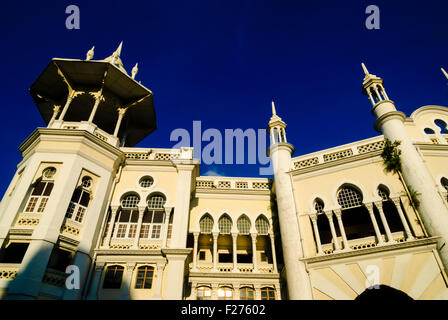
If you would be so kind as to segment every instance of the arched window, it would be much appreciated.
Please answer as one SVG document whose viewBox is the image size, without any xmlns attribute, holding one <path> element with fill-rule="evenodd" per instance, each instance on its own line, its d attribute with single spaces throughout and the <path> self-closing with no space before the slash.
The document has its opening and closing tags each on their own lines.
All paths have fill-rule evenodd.
<svg viewBox="0 0 448 320">
<path fill-rule="evenodd" d="M 145 238 L 158 239 L 161 237 L 161 232 L 165 219 L 165 213 L 164 206 L 166 199 L 163 194 L 154 194 L 150 195 L 147 201 L 148 207 L 145 212 L 143 218 L 141 230 L 140 235 L 141 238 Z"/>
<path fill-rule="evenodd" d="M 202 286 L 197 288 L 197 300 L 210 300 L 211 298 L 211 289 L 208 287 Z"/>
<path fill-rule="evenodd" d="M 122 279 L 124 270 L 124 266 L 115 265 L 111 265 L 113 266 L 108 266 L 105 275 L 103 286 L 104 289 L 119 289 L 121 286 Z"/>
<path fill-rule="evenodd" d="M 385 186 L 381 185 L 380 185 L 377 190 L 378 190 L 378 194 L 382 199 L 382 201 L 388 201 L 389 199 L 390 193 L 388 189 Z"/>
<path fill-rule="evenodd" d="M 324 208 L 324 203 L 320 198 L 316 198 L 314 201 L 314 209 L 315 209 L 317 213 L 322 213 Z"/>
<path fill-rule="evenodd" d="M 206 214 L 201 219 L 199 225 L 200 223 L 200 232 L 204 234 L 209 234 L 212 232 L 213 226 L 214 223 L 212 218 L 210 215 Z"/>
<path fill-rule="evenodd" d="M 72 196 L 70 203 L 66 212 L 66 218 L 71 219 L 77 222 L 82 223 L 85 213 L 89 204 L 91 195 L 88 189 L 91 187 L 92 179 L 88 177 L 84 177 L 80 186 L 76 188 Z"/>
<path fill-rule="evenodd" d="M 139 212 L 137 207 L 140 200 L 139 196 L 135 194 L 125 196 L 121 202 L 122 206 L 116 224 L 116 238 L 135 238 L 136 234 Z"/>
<path fill-rule="evenodd" d="M 233 289 L 229 287 L 220 287 L 218 290 L 218 300 L 233 300 Z"/>
<path fill-rule="evenodd" d="M 163 209 L 166 201 L 166 197 L 162 194 L 153 194 L 155 195 L 150 195 L 147 202 L 149 210 L 150 209 Z"/>
<path fill-rule="evenodd" d="M 219 219 L 218 224 L 219 230 L 221 234 L 231 234 L 232 222 L 229 216 L 228 215 L 224 215 Z"/>
<path fill-rule="evenodd" d="M 122 199 L 121 204 L 123 208 L 137 208 L 140 198 L 139 196 L 135 194 L 130 194 L 132 195 L 128 195 Z"/>
<path fill-rule="evenodd" d="M 441 132 L 439 133 L 446 134 L 448 133 L 447 125 L 446 122 L 440 119 L 436 119 L 434 122 L 441 130 Z"/>
<path fill-rule="evenodd" d="M 53 178 L 57 170 L 53 167 L 48 167 L 43 171 L 41 179 L 38 180 L 33 187 L 33 191 L 32 191 L 24 211 L 27 213 L 43 213 L 54 185 Z"/>
<path fill-rule="evenodd" d="M 243 215 L 237 221 L 237 228 L 240 234 L 245 235 L 251 234 L 250 233 L 251 225 L 250 221 L 247 216 Z"/>
<path fill-rule="evenodd" d="M 344 209 L 352 208 L 361 206 L 362 204 L 362 197 L 361 193 L 354 188 L 350 186 L 343 186 L 339 191 L 337 197 L 338 202 L 340 206 Z"/>
<path fill-rule="evenodd" d="M 142 266 L 137 269 L 137 274 L 135 286 L 136 289 L 151 289 L 152 287 L 153 278 L 154 274 L 154 268 L 150 266 Z"/>
<path fill-rule="evenodd" d="M 268 287 L 264 287 L 262 288 L 261 289 L 261 300 L 274 300 L 276 299 L 275 294 L 275 290 L 272 288 Z"/>
<path fill-rule="evenodd" d="M 262 216 L 260 216 L 256 219 L 255 226 L 257 231 L 259 235 L 268 235 L 269 231 L 269 222 L 266 217 Z"/>
<path fill-rule="evenodd" d="M 253 288 L 247 287 L 243 287 L 239 289 L 240 296 L 240 300 L 254 300 L 255 296 L 255 292 Z"/>
<path fill-rule="evenodd" d="M 148 188 L 152 186 L 154 182 L 153 178 L 149 176 L 145 176 L 140 179 L 139 184 L 142 188 Z"/>
</svg>

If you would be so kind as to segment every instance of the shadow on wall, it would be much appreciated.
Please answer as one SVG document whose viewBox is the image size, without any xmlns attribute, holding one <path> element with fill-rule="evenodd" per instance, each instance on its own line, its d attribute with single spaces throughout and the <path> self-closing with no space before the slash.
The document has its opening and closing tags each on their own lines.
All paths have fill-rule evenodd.
<svg viewBox="0 0 448 320">
<path fill-rule="evenodd" d="M 385 285 L 380 285 L 378 289 L 374 288 L 367 289 L 357 297 L 356 296 L 355 301 L 362 301 L 360 302 L 367 301 L 369 302 L 374 301 L 413 301 L 413 299 L 404 292 Z"/>
</svg>

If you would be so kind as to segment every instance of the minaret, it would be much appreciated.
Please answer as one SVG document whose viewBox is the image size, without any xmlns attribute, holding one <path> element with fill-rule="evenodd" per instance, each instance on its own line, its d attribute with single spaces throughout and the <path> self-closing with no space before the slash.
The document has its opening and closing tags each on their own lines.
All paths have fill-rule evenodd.
<svg viewBox="0 0 448 320">
<path fill-rule="evenodd" d="M 303 258 L 303 249 L 301 239 L 301 234 L 296 213 L 297 213 L 293 191 L 292 181 L 289 173 L 291 166 L 291 156 L 294 152 L 294 148 L 291 144 L 287 143 L 285 130 L 286 124 L 276 113 L 274 102 L 272 102 L 272 115 L 267 128 L 271 138 L 271 144 L 268 153 L 273 163 L 274 179 L 274 183 L 277 200 L 278 212 L 283 253 L 286 270 L 286 280 L 289 299 L 296 300 L 307 300 L 312 299 L 312 293 L 308 275 L 304 263 L 299 259 Z"/>
<path fill-rule="evenodd" d="M 376 130 L 383 133 L 385 137 L 392 141 L 401 141 L 400 145 L 403 176 L 406 184 L 420 193 L 419 197 L 420 205 L 418 209 L 421 214 L 425 227 L 431 236 L 436 236 L 441 237 L 439 243 L 439 250 L 446 269 L 448 265 L 448 210 L 443 200 L 437 191 L 435 181 L 427 169 L 421 157 L 408 134 L 404 124 L 406 117 L 404 113 L 397 111 L 393 101 L 389 100 L 384 88 L 383 79 L 369 73 L 364 64 L 361 64 L 364 70 L 365 76 L 362 87 L 363 93 L 368 96 L 373 106 L 372 112 L 376 118 L 375 127 Z"/>
</svg>

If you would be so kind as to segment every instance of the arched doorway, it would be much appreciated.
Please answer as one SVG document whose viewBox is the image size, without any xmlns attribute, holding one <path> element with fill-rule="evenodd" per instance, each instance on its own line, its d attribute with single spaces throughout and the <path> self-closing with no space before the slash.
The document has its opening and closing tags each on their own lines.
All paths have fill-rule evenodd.
<svg viewBox="0 0 448 320">
<path fill-rule="evenodd" d="M 357 297 L 356 296 L 355 301 L 398 301 L 414 301 L 411 297 L 402 291 L 393 288 L 385 285 L 379 285 L 379 288 L 372 287 L 367 289 L 363 292 Z"/>
</svg>

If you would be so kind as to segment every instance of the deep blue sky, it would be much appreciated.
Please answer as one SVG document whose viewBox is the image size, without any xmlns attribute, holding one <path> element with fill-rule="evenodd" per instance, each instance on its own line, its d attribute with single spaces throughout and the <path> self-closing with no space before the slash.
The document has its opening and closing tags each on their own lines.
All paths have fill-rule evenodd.
<svg viewBox="0 0 448 320">
<path fill-rule="evenodd" d="M 270 100 L 275 99 L 278 113 L 288 124 L 287 139 L 296 146 L 296 155 L 307 153 L 376 135 L 368 99 L 360 93 L 363 75 L 360 63 L 364 60 L 370 72 L 384 78 L 386 90 L 399 109 L 408 115 L 418 107 L 429 104 L 448 105 L 447 86 L 440 70 L 441 65 L 448 68 L 448 1 L 419 1 L 229 1 L 127 1 L 9 1 L 1 4 L 0 19 L 2 49 L 0 53 L 1 69 L 0 90 L 3 124 L 0 129 L 3 143 L 2 165 L 0 169 L 0 193 L 3 194 L 21 158 L 17 148 L 35 128 L 44 124 L 28 92 L 29 87 L 53 57 L 84 59 L 88 49 L 95 45 L 95 59 L 105 58 L 115 50 L 120 41 L 124 41 L 122 59 L 128 71 L 139 61 L 138 80 L 153 91 L 159 129 L 140 143 L 140 147 L 173 147 L 168 137 L 174 128 L 192 129 L 192 120 L 201 120 L 203 129 L 265 128 L 270 116 Z M 258 165 L 228 165 L 207 167 L 203 165 L 200 172 L 212 171 L 231 176 L 258 176 Z M 81 30 L 65 29 L 65 8 L 71 4 L 79 5 L 81 13 Z M 368 30 L 365 26 L 365 8 L 371 4 L 379 5 L 381 15 L 381 30 Z"/>
</svg>

